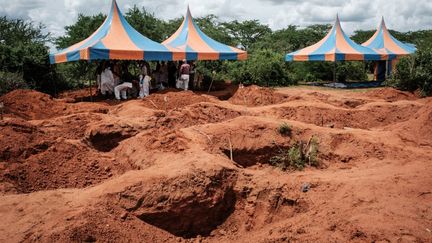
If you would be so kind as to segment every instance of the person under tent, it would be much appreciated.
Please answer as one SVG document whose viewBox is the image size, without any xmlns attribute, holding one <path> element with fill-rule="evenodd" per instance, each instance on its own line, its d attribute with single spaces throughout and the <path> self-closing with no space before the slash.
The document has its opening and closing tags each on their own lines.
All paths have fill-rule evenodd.
<svg viewBox="0 0 432 243">
<path fill-rule="evenodd" d="M 105 62 L 103 61 L 101 62 L 99 62 L 96 68 L 96 72 L 95 70 L 96 76 L 97 91 L 100 95 L 101 91 L 101 77 L 102 73 L 104 70 Z"/>
<path fill-rule="evenodd" d="M 143 79 L 140 80 L 140 90 L 138 99 L 142 99 L 150 95 L 150 83 L 152 79 L 150 76 L 146 75 Z"/>
<path fill-rule="evenodd" d="M 161 64 L 160 69 L 160 81 L 163 88 L 165 88 L 169 87 L 168 80 L 168 67 L 166 63 L 166 62 L 163 61 Z"/>
<path fill-rule="evenodd" d="M 179 79 L 177 83 L 177 88 L 179 89 L 188 90 L 189 85 L 190 73 L 191 66 L 188 64 L 186 60 L 183 60 L 183 64 L 180 66 L 179 71 Z"/>
<path fill-rule="evenodd" d="M 139 82 L 139 94 L 138 99 L 142 99 L 145 97 L 149 96 L 150 92 L 150 83 L 152 79 L 150 75 L 150 65 L 145 61 L 144 61 L 139 64 L 140 71 Z"/>
<path fill-rule="evenodd" d="M 120 81 L 120 84 L 115 87 L 114 90 L 115 97 L 117 100 L 121 100 L 121 99 L 125 100 L 128 98 L 127 93 L 127 91 L 133 88 L 134 77 L 131 75 L 128 69 L 128 64 L 124 63 L 122 72 L 123 74 Z"/>
<path fill-rule="evenodd" d="M 101 94 L 105 96 L 108 95 L 112 95 L 114 91 L 114 83 L 115 85 L 114 77 L 113 73 L 112 73 L 110 65 L 104 63 L 102 67 L 103 70 L 101 74 L 101 85 L 100 90 Z"/>
<path fill-rule="evenodd" d="M 176 82 L 177 66 L 175 62 L 171 61 L 169 61 L 167 65 L 168 73 L 168 87 L 173 88 L 177 87 L 176 86 Z"/>
</svg>

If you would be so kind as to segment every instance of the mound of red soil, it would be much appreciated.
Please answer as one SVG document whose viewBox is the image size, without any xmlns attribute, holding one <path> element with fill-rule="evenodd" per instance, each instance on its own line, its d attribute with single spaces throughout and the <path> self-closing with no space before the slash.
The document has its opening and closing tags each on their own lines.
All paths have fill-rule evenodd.
<svg viewBox="0 0 432 243">
<path fill-rule="evenodd" d="M 420 106 L 409 104 L 395 105 L 387 103 L 380 105 L 366 106 L 361 109 L 344 109 L 324 106 L 323 107 L 315 103 L 306 103 L 303 105 L 289 106 L 273 108 L 267 111 L 268 112 L 282 118 L 292 120 L 300 121 L 305 123 L 314 124 L 318 126 L 326 126 L 338 128 L 342 128 L 347 127 L 354 128 L 369 129 L 379 127 L 383 127 L 394 123 L 407 121 L 409 119 L 420 109 Z"/>
<path fill-rule="evenodd" d="M 79 140 L 84 139 L 86 131 L 92 123 L 100 122 L 103 118 L 97 113 L 80 113 L 64 116 L 54 118 L 47 120 L 43 120 L 39 122 L 32 122 L 32 124 L 36 125 L 47 135 L 51 137 L 56 137 L 68 139 Z"/>
<path fill-rule="evenodd" d="M 0 162 L 7 161 L 11 161 L 15 162 L 24 159 L 45 149 L 51 144 L 51 142 L 47 142 L 48 138 L 44 132 L 39 129 L 35 126 L 24 120 L 20 119 L 8 119 L 0 122 Z"/>
<path fill-rule="evenodd" d="M 389 102 L 393 102 L 403 100 L 412 100 L 419 99 L 413 93 L 400 91 L 393 88 L 384 88 L 382 89 L 378 89 L 371 91 L 365 93 L 365 95 L 371 98 L 383 99 Z"/>
<path fill-rule="evenodd" d="M 143 99 L 143 103 L 145 107 L 153 109 L 164 110 L 170 110 L 187 106 L 193 104 L 211 101 L 208 97 L 196 94 L 191 91 L 173 92 L 175 91 L 166 91 L 165 93 L 161 93 L 153 94 Z"/>
<path fill-rule="evenodd" d="M 396 125 L 394 129 L 398 130 L 401 135 L 403 139 L 413 142 L 419 145 L 425 145 L 432 146 L 432 98 L 413 116 L 413 118 L 404 123 L 400 125 Z"/>
<path fill-rule="evenodd" d="M 71 102 L 79 102 L 86 101 L 90 100 L 91 96 L 92 95 L 93 95 L 93 99 L 96 99 L 96 87 L 93 87 L 92 89 L 92 93 L 90 93 L 90 89 L 89 88 L 69 91 L 64 92 L 59 95 L 59 98 Z"/>
<path fill-rule="evenodd" d="M 32 90 L 15 90 L 1 97 L 0 98 L 0 102 L 3 102 L 5 107 L 5 113 L 15 117 L 32 120 L 39 119 L 46 119 L 54 117 L 60 115 L 63 111 L 67 109 L 66 104 L 62 102 L 57 101 L 50 96 L 46 94 Z"/>
<path fill-rule="evenodd" d="M 190 106 L 170 111 L 166 114 L 160 114 L 160 118 L 156 122 L 158 127 L 163 127 L 173 129 L 173 128 L 178 129 L 206 123 L 215 123 L 231 119 L 242 115 L 241 112 L 229 109 L 215 104 L 209 103 L 200 103 L 198 104 L 190 105 Z"/>
<path fill-rule="evenodd" d="M 229 102 L 221 102 L 208 96 L 169 90 L 140 100 L 70 104 L 33 91 L 15 91 L 0 98 L 6 105 L 7 115 L 0 125 L 0 241 L 25 242 L 120 242 L 124 241 L 153 242 L 307 242 L 311 241 L 430 242 L 430 230 L 424 228 L 431 222 L 430 207 L 432 178 L 429 172 L 432 125 L 432 100 L 413 100 L 410 94 L 389 89 L 375 90 L 366 94 L 341 91 L 289 89 L 278 91 L 252 86 L 240 89 Z M 295 157 L 296 150 L 287 150 L 297 143 L 307 144 L 313 136 L 318 140 L 317 150 L 320 167 L 306 166 L 303 171 L 284 171 L 268 163 L 282 152 Z M 291 132 L 280 134 L 283 123 L 288 123 Z M 272 106 L 245 110 L 244 106 Z M 405 100 L 391 103 L 385 101 Z"/>
<path fill-rule="evenodd" d="M 332 96 L 332 95 L 319 92 L 309 92 L 311 93 L 307 93 L 307 95 L 313 97 L 317 100 L 334 106 L 341 107 L 349 109 L 353 109 L 358 107 L 367 103 L 367 101 L 362 99 L 347 98 L 337 97 Z M 299 99 L 308 100 L 306 97 L 299 97 Z"/>
<path fill-rule="evenodd" d="M 97 184 L 117 174 L 122 174 L 131 167 L 127 165 L 120 165 L 113 159 L 108 156 L 104 157 L 92 151 L 81 144 L 68 143 L 64 141 L 60 141 L 53 144 L 43 144 L 39 147 L 35 147 L 37 153 L 24 160 L 17 163 L 11 163 L 7 162 L 3 164 L 4 170 L 0 171 L 1 183 L 8 183 L 12 187 L 4 192 L 13 191 L 20 193 L 28 193 L 37 191 L 64 188 L 81 188 Z"/>
<path fill-rule="evenodd" d="M 78 140 L 67 140 L 63 138 L 59 134 L 45 132 L 44 130 L 23 120 L 17 119 L 10 119 L 0 122 L 0 193 L 26 193 L 43 190 L 63 188 L 80 188 L 96 184 L 115 175 L 124 173 L 132 167 L 128 164 L 122 164 L 116 161 L 109 155 L 102 155 L 93 150 Z"/>
<path fill-rule="evenodd" d="M 238 105 L 253 106 L 262 106 L 283 103 L 281 102 L 287 101 L 288 96 L 275 92 L 275 90 L 269 88 L 265 88 L 254 85 L 242 88 L 239 88 L 237 91 L 229 100 L 230 103 Z"/>
</svg>

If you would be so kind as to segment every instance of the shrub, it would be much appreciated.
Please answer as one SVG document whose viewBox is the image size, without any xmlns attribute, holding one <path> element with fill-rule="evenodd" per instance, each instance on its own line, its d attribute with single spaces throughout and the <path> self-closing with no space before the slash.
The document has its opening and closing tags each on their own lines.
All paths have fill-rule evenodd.
<svg viewBox="0 0 432 243">
<path fill-rule="evenodd" d="M 285 122 L 283 123 L 279 126 L 278 130 L 281 135 L 287 136 L 291 136 L 292 132 L 292 128 L 291 127 L 288 123 Z"/>
<path fill-rule="evenodd" d="M 291 168 L 295 170 L 303 170 L 307 165 L 316 167 L 319 166 L 318 156 L 319 150 L 319 143 L 318 138 L 312 137 L 307 145 L 305 147 L 304 142 L 300 141 L 301 142 L 296 143 L 287 150 L 282 150 L 276 155 L 270 158 L 269 162 L 270 164 L 279 168 L 284 171 Z"/>
<path fill-rule="evenodd" d="M 27 84 L 24 80 L 21 74 L 16 73 L 4 72 L 0 72 L 0 96 L 5 94 L 13 90 L 18 89 L 25 89 L 30 87 Z"/>
<path fill-rule="evenodd" d="M 336 70 L 337 72 L 337 81 L 340 82 L 345 82 L 350 80 L 357 81 L 362 81 L 367 80 L 368 77 L 367 77 L 365 65 L 363 62 L 339 62 L 338 61 Z"/>
<path fill-rule="evenodd" d="M 283 86 L 290 85 L 294 83 L 290 76 L 286 70 L 286 63 L 284 62 L 283 55 L 269 50 L 258 50 L 258 51 L 251 53 L 247 61 L 237 62 L 229 62 L 227 67 L 228 73 L 228 77 L 237 83 L 241 82 L 247 85 L 250 84 L 254 84 L 262 86 Z"/>
<path fill-rule="evenodd" d="M 318 81 L 317 77 L 313 74 L 308 72 L 304 77 L 304 80 L 301 81 L 310 82 L 314 82 Z"/>
<path fill-rule="evenodd" d="M 398 63 L 396 67 L 396 71 L 394 77 L 386 83 L 388 85 L 404 91 L 411 91 L 420 90 L 422 96 L 432 96 L 432 47 L 427 48 L 418 50 L 416 54 L 412 56 L 402 58 Z"/>
<path fill-rule="evenodd" d="M 305 167 L 306 162 L 303 155 L 302 147 L 301 143 L 297 143 L 288 150 L 288 152 L 289 166 L 292 167 L 297 170 L 303 170 Z"/>
</svg>

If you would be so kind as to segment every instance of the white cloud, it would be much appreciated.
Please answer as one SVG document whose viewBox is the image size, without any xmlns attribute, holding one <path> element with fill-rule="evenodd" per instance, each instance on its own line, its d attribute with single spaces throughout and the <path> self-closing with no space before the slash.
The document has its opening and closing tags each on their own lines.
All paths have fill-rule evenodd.
<svg viewBox="0 0 432 243">
<path fill-rule="evenodd" d="M 215 14 L 223 20 L 235 20 L 257 19 L 274 29 L 279 29 L 291 25 L 305 26 L 318 23 L 322 24 L 333 23 L 336 13 L 339 13 L 343 26 L 347 33 L 351 33 L 356 29 L 374 29 L 379 22 L 381 16 L 385 16 L 389 28 L 404 31 L 423 29 L 430 29 L 432 24 L 431 20 L 432 12 L 432 0 L 396 0 L 392 1 L 384 0 L 369 1 L 364 0 L 263 0 L 147 0 L 117 0 L 121 10 L 125 11 L 133 5 L 146 8 L 160 18 L 169 19 L 181 17 L 185 12 L 188 3 L 194 16 L 203 16 L 209 14 Z M 111 0 L 11 0 L 0 0 L 0 15 L 6 15 L 10 17 L 24 18 L 43 23 L 53 35 L 58 36 L 64 34 L 64 26 L 72 24 L 79 13 L 90 15 L 108 11 Z"/>
</svg>

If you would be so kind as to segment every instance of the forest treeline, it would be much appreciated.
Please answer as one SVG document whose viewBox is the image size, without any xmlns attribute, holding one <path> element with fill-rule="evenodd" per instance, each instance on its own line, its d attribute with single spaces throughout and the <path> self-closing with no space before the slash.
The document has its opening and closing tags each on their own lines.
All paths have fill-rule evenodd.
<svg viewBox="0 0 432 243">
<path fill-rule="evenodd" d="M 196 18 L 197 23 L 204 33 L 218 41 L 233 46 L 240 46 L 248 51 L 248 61 L 205 61 L 197 62 L 197 68 L 208 80 L 212 75 L 216 81 L 230 80 L 247 84 L 255 84 L 263 86 L 284 86 L 297 84 L 301 82 L 314 82 L 333 79 L 333 64 L 328 62 L 301 62 L 287 63 L 283 60 L 285 54 L 315 43 L 324 37 L 332 25 L 313 25 L 303 28 L 290 24 L 286 28 L 274 31 L 257 20 L 223 22 L 216 15 L 209 15 L 204 17 Z M 48 56 L 50 44 L 61 50 L 88 37 L 101 25 L 106 16 L 102 14 L 87 16 L 80 14 L 74 24 L 65 27 L 65 35 L 55 38 L 45 31 L 43 25 L 19 19 L 0 17 L 0 95 L 18 88 L 30 88 L 51 94 L 56 94 L 60 91 L 79 87 L 94 78 L 96 63 L 78 62 L 55 65 L 50 65 Z M 432 95 L 432 30 L 401 32 L 389 30 L 400 41 L 414 44 L 418 49 L 417 54 L 402 59 L 398 65 L 398 71 L 386 85 L 409 91 L 420 90 L 423 95 Z M 142 34 L 155 41 L 162 42 L 176 31 L 182 21 L 182 17 L 165 21 L 144 9 L 135 6 L 124 13 L 127 21 Z M 337 77 L 338 81 L 355 80 L 367 80 L 367 73 L 371 71 L 372 62 L 340 62 L 337 66 Z M 355 30 L 351 38 L 358 43 L 362 43 L 371 37 L 376 30 Z"/>
</svg>

